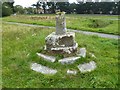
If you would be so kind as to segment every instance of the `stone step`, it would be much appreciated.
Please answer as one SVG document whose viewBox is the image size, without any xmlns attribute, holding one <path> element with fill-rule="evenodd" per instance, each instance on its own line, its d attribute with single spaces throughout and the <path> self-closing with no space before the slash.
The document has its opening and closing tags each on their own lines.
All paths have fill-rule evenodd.
<svg viewBox="0 0 120 90">
<path fill-rule="evenodd" d="M 77 60 L 81 58 L 82 57 L 66 57 L 68 58 L 64 58 L 57 61 L 60 62 L 62 64 L 72 64 Z"/>
</svg>

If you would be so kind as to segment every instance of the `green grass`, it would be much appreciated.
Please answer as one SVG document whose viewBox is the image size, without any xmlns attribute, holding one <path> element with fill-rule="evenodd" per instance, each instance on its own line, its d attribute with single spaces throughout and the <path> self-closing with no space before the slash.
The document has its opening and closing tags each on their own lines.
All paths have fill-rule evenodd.
<svg viewBox="0 0 120 90">
<path fill-rule="evenodd" d="M 67 28 L 79 30 L 82 30 L 96 32 L 104 33 L 113 34 L 118 34 L 116 35 L 120 34 L 118 32 L 118 21 L 116 20 L 109 20 L 112 19 L 118 19 L 118 16 L 102 15 L 87 15 L 79 14 L 81 15 L 77 14 L 78 15 L 74 14 L 75 15 L 71 14 L 72 15 L 67 14 L 66 17 Z M 48 26 L 55 26 L 55 15 L 51 14 L 44 14 L 40 15 L 21 15 L 6 17 L 3 18 L 3 21 L 16 22 L 31 24 L 43 25 Z M 97 21 L 98 22 L 93 22 L 93 21 Z"/>
<path fill-rule="evenodd" d="M 111 39 L 100 38 L 96 36 L 88 36 L 81 34 L 76 33 L 76 41 L 78 42 L 79 46 L 80 47 L 84 47 L 87 49 L 87 53 L 92 52 L 90 53 L 94 53 L 97 58 L 96 59 L 91 57 L 87 54 L 87 57 L 79 60 L 75 63 L 71 65 L 61 65 L 61 64 L 57 62 L 53 63 L 45 61 L 40 58 L 36 55 L 37 52 L 41 50 L 41 49 L 45 44 L 45 37 L 55 30 L 54 29 L 34 28 L 23 26 L 12 25 L 6 24 L 3 23 L 3 27 L 2 50 L 2 79 L 3 83 L 2 84 L 3 88 L 113 88 L 117 87 L 118 81 L 118 52 L 118 44 L 117 40 Z M 52 76 L 53 75 L 44 75 L 40 73 L 34 71 L 30 69 L 30 63 L 35 62 L 58 70 L 58 73 Z M 97 66 L 96 70 L 89 73 L 85 73 L 85 74 L 80 73 L 76 66 L 81 63 L 88 62 L 92 60 L 96 61 Z M 66 72 L 67 69 L 75 69 L 78 71 L 77 75 L 67 75 Z"/>
</svg>

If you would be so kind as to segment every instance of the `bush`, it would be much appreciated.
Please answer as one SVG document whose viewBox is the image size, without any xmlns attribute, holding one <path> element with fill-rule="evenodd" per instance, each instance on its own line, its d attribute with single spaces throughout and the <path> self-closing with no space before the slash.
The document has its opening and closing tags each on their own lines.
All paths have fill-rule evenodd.
<svg viewBox="0 0 120 90">
<path fill-rule="evenodd" d="M 12 8 L 8 5 L 7 4 L 3 4 L 2 7 L 2 16 L 10 16 L 13 12 Z"/>
<path fill-rule="evenodd" d="M 90 19 L 90 24 L 87 26 L 94 28 L 102 28 L 108 26 L 109 24 L 113 24 L 111 22 L 107 21 L 100 20 L 96 19 Z"/>
</svg>

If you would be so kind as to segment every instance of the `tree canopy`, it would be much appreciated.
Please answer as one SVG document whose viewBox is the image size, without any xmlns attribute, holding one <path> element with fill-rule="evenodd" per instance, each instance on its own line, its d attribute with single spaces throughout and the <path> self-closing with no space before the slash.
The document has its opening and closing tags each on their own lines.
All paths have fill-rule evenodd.
<svg viewBox="0 0 120 90">
<path fill-rule="evenodd" d="M 62 2 L 42 2 L 38 1 L 36 4 L 36 7 L 38 10 L 41 5 L 44 11 L 44 13 L 55 13 L 56 10 L 64 11 L 69 14 L 71 13 L 84 14 L 115 14 L 115 15 L 119 14 L 118 9 L 120 6 L 120 2 L 90 2 L 82 3 L 84 2 L 79 2 L 76 4 L 77 3 Z"/>
</svg>

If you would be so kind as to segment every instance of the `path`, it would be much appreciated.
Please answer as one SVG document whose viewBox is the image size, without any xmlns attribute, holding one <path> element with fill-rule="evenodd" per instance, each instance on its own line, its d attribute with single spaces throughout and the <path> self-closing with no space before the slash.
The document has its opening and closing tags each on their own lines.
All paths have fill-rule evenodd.
<svg viewBox="0 0 120 90">
<path fill-rule="evenodd" d="M 107 34 L 94 32 L 86 31 L 78 30 L 68 29 L 66 30 L 71 31 L 84 34 L 89 35 L 99 35 L 97 36 L 107 38 L 114 39 L 118 39 L 120 36 L 118 35 Z M 37 27 L 50 28 L 54 28 L 56 27 L 48 26 L 36 25 L 30 24 L 26 24 L 13 22 L 3 22 L 9 24 L 13 24 L 25 26 Z"/>
</svg>

